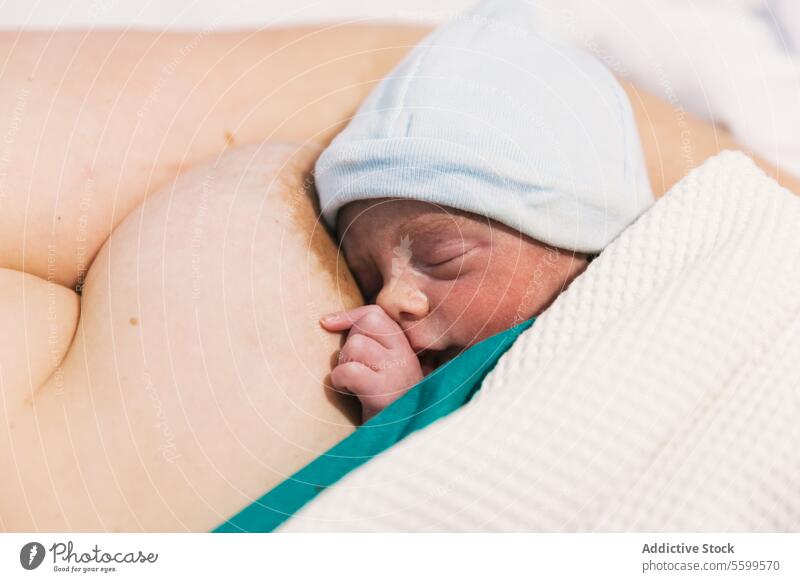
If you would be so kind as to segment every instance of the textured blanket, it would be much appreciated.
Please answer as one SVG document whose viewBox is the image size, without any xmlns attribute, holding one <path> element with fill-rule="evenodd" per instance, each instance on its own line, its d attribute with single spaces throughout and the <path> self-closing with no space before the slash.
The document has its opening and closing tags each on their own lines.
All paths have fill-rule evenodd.
<svg viewBox="0 0 800 582">
<path fill-rule="evenodd" d="M 800 531 L 800 199 L 778 186 L 741 153 L 724 152 L 693 171 L 616 239 L 505 354 L 470 404 L 410 437 L 346 477 L 287 522 L 282 531 L 496 531 Z"/>
</svg>

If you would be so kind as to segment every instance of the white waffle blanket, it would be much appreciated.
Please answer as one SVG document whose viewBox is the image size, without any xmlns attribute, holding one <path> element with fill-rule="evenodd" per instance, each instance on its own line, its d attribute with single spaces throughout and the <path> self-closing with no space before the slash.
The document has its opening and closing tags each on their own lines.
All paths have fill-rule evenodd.
<svg viewBox="0 0 800 582">
<path fill-rule="evenodd" d="M 627 229 L 505 354 L 472 403 L 410 437 L 346 477 L 287 522 L 282 531 L 466 531 L 800 531 L 800 200 L 769 179 L 743 153 L 723 152 L 694 171 Z"/>
</svg>

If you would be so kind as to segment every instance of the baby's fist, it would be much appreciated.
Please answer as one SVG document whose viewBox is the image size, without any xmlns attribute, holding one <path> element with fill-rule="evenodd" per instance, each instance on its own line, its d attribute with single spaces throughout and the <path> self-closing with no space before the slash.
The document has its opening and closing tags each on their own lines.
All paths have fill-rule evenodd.
<svg viewBox="0 0 800 582">
<path fill-rule="evenodd" d="M 403 395 L 411 387 L 422 380 L 423 376 L 419 361 L 400 326 L 378 305 L 369 305 L 329 315 L 321 319 L 322 325 L 329 331 L 350 331 L 339 355 L 339 360 L 331 374 L 331 382 L 334 388 L 355 394 L 361 402 L 363 421 L 366 421 Z"/>
</svg>

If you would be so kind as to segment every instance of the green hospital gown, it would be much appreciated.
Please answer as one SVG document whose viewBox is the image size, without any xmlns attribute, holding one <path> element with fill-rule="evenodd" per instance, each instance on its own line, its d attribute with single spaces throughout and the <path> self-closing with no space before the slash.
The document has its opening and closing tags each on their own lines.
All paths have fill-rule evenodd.
<svg viewBox="0 0 800 582">
<path fill-rule="evenodd" d="M 534 323 L 534 317 L 472 346 L 456 357 L 438 368 L 412 388 L 402 397 L 357 429 L 346 438 L 217 527 L 213 532 L 269 532 L 274 530 L 319 493 L 352 471 L 412 433 L 451 413 L 469 401 L 479 389 L 484 378 L 500 358 L 511 346 L 519 335 Z"/>
</svg>

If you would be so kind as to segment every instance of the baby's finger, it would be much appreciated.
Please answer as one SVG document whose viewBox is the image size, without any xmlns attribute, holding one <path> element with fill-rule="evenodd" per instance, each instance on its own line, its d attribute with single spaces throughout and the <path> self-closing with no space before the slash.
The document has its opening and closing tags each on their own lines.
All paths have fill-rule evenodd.
<svg viewBox="0 0 800 582">
<path fill-rule="evenodd" d="M 387 359 L 390 357 L 390 352 L 383 346 L 373 339 L 363 334 L 353 334 L 352 331 L 339 354 L 338 363 L 343 363 L 351 361 L 357 361 L 367 366 L 373 370 L 378 370 L 385 367 Z"/>
<path fill-rule="evenodd" d="M 349 310 L 331 313 L 321 318 L 320 323 L 329 331 L 344 331 L 348 329 L 359 319 L 368 313 L 377 310 L 383 311 L 381 307 L 373 304 L 358 307 Z"/>
<path fill-rule="evenodd" d="M 398 350 L 409 349 L 409 345 L 408 340 L 400 327 L 386 312 L 379 308 L 378 310 L 369 311 L 356 321 L 351 328 L 349 333 L 349 337 L 358 334 L 363 334 L 373 339 L 385 348 L 394 351 Z"/>
<path fill-rule="evenodd" d="M 368 394 L 375 391 L 379 381 L 378 374 L 360 362 L 351 361 L 336 366 L 331 373 L 331 382 L 334 388 L 351 392 L 356 395 Z"/>
</svg>

